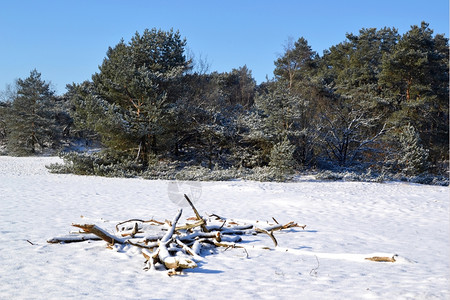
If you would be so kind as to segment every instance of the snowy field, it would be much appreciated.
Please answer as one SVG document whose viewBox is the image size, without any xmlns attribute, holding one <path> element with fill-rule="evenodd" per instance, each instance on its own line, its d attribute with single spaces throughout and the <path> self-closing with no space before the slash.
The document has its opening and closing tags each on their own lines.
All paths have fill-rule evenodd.
<svg viewBox="0 0 450 300">
<path fill-rule="evenodd" d="M 306 229 L 296 228 L 274 233 L 280 246 L 272 250 L 251 249 L 256 245 L 274 246 L 268 235 L 243 236 L 248 254 L 242 249 L 219 249 L 214 253 L 204 253 L 198 268 L 186 270 L 184 275 L 170 277 L 161 271 L 143 271 L 144 258 L 134 250 L 120 252 L 108 249 L 104 240 L 65 244 L 48 244 L 47 239 L 66 234 L 75 229 L 70 224 L 90 221 L 105 227 L 132 218 L 165 220 L 173 218 L 179 208 L 169 197 L 168 181 L 153 181 L 49 174 L 44 166 L 59 158 L 22 158 L 0 157 L 0 299 L 275 299 L 450 299 L 450 234 L 449 187 L 393 183 L 324 182 L 306 178 L 295 183 L 265 183 L 240 181 L 220 182 L 202 182 L 195 204 L 202 215 L 214 214 L 240 220 L 272 221 L 273 216 L 281 223 L 292 221 L 307 225 Z M 374 256 L 391 256 L 397 253 L 396 262 L 375 262 L 363 259 Z M 189 208 L 184 208 L 183 220 L 194 215 Z"/>
</svg>

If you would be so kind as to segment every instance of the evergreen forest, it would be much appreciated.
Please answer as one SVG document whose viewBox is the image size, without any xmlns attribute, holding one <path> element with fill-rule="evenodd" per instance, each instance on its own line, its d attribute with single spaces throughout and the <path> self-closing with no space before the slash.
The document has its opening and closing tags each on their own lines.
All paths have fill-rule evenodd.
<svg viewBox="0 0 450 300">
<path fill-rule="evenodd" d="M 441 34 L 434 34 L 428 23 L 423 22 L 401 35 L 396 28 L 363 28 L 356 34 L 347 34 L 344 41 L 318 55 L 304 38 L 288 39 L 281 54 L 274 62 L 273 78 L 257 85 L 249 68 L 245 65 L 227 72 L 210 72 L 206 61 L 187 55 L 187 40 L 176 30 L 147 29 L 136 33 L 129 41 L 121 40 L 106 51 L 106 55 L 91 80 L 67 85 L 65 94 L 57 95 L 37 70 L 32 70 L 27 78 L 19 79 L 0 94 L 0 154 L 18 156 L 60 154 L 65 163 L 50 166 L 53 172 L 90 175 L 192 180 L 227 180 L 236 178 L 285 181 L 294 178 L 297 174 L 314 173 L 329 179 L 348 177 L 364 180 L 372 179 L 380 181 L 390 179 L 413 180 L 423 183 L 448 183 L 449 141 L 449 40 Z"/>
</svg>

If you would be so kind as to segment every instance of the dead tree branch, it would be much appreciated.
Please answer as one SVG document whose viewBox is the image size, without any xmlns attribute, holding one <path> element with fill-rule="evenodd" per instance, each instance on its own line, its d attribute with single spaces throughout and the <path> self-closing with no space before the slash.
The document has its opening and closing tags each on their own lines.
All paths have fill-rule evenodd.
<svg viewBox="0 0 450 300">
<path fill-rule="evenodd" d="M 276 248 L 279 244 L 274 235 L 274 231 L 297 227 L 303 228 L 307 225 L 301 226 L 293 222 L 281 224 L 274 218 L 275 223 L 266 227 L 257 227 L 258 221 L 251 223 L 220 217 L 215 214 L 209 215 L 208 221 L 201 216 L 187 195 L 184 195 L 195 215 L 195 218 L 187 218 L 184 225 L 179 224 L 183 211 L 180 209 L 171 221 L 160 222 L 153 219 L 147 221 L 140 219 L 130 219 L 114 224 L 115 232 L 111 233 L 107 230 L 94 224 L 71 224 L 81 230 L 66 236 L 49 239 L 47 243 L 63 243 L 80 242 L 90 240 L 103 240 L 107 242 L 108 247 L 112 249 L 114 245 L 126 245 L 137 248 L 146 260 L 145 270 L 156 270 L 156 266 L 161 265 L 167 270 L 169 275 L 179 274 L 185 269 L 198 267 L 196 261 L 202 260 L 201 253 L 202 247 L 222 247 L 226 249 L 242 248 L 248 256 L 248 249 L 274 249 L 269 247 L 254 245 L 250 246 L 237 244 L 243 240 L 243 236 L 249 236 L 261 233 L 267 234 L 273 242 Z M 120 249 L 129 249 L 122 246 Z"/>
</svg>

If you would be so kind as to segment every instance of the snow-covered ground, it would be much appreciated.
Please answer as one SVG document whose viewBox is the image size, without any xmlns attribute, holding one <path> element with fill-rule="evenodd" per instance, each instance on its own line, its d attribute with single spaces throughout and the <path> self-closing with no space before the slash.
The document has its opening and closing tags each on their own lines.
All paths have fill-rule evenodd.
<svg viewBox="0 0 450 300">
<path fill-rule="evenodd" d="M 397 183 L 324 182 L 309 179 L 294 183 L 268 183 L 237 181 L 223 182 L 202 182 L 194 203 L 202 215 L 214 214 L 241 220 L 272 221 L 273 216 L 281 223 L 292 221 L 308 225 L 305 229 L 292 229 L 274 233 L 280 245 L 274 250 L 250 249 L 254 245 L 274 246 L 268 235 L 244 236 L 248 254 L 242 249 L 219 249 L 213 254 L 205 254 L 198 268 L 186 270 L 185 275 L 169 277 L 163 272 L 143 270 L 145 259 L 134 250 L 119 252 L 105 248 L 106 242 L 99 241 L 65 244 L 47 244 L 47 239 L 65 234 L 74 229 L 71 224 L 89 221 L 104 226 L 132 218 L 165 220 L 175 217 L 178 207 L 172 200 L 173 192 L 169 181 L 154 181 L 50 174 L 44 166 L 59 158 L 22 158 L 0 157 L 0 299 L 254 299 L 450 299 L 450 234 L 449 187 L 431 186 Z M 395 263 L 367 261 L 363 258 L 375 256 L 389 256 L 398 255 Z M 193 215 L 189 209 L 185 208 L 182 220 Z"/>
</svg>

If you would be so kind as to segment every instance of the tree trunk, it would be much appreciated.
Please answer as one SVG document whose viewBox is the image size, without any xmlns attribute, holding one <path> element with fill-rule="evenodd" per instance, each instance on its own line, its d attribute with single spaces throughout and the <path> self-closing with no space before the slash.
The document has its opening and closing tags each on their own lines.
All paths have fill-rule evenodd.
<svg viewBox="0 0 450 300">
<path fill-rule="evenodd" d="M 411 87 L 412 83 L 412 78 L 410 77 L 407 81 L 406 97 L 406 100 L 409 101 L 411 97 L 410 92 Z"/>
</svg>

